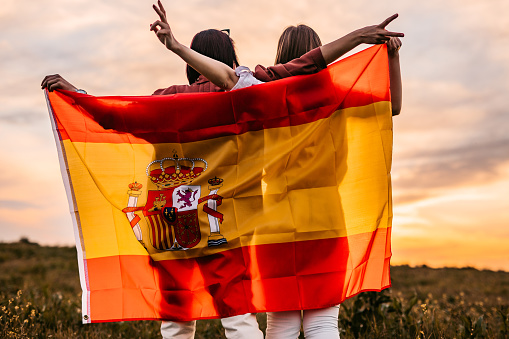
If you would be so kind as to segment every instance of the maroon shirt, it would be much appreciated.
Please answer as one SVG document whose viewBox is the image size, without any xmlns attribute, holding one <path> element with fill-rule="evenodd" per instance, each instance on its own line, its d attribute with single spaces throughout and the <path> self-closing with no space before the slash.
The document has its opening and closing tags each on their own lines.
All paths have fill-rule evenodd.
<svg viewBox="0 0 509 339">
<path fill-rule="evenodd" d="M 272 81 L 297 75 L 313 74 L 325 69 L 327 65 L 322 55 L 320 47 L 317 47 L 302 56 L 287 63 L 266 67 L 259 65 L 256 66 L 253 73 L 254 77 L 261 81 L 266 82 Z M 213 92 L 221 92 L 225 90 L 215 85 L 208 80 L 204 76 L 200 75 L 196 82 L 190 85 L 174 85 L 167 88 L 156 90 L 152 95 L 166 95 L 180 93 Z"/>
</svg>

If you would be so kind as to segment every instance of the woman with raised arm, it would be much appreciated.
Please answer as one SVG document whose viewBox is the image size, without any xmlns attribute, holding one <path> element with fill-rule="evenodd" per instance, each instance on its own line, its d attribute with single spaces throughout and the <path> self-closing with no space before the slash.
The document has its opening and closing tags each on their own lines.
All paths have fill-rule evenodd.
<svg viewBox="0 0 509 339">
<path fill-rule="evenodd" d="M 214 29 L 208 29 L 198 33 L 193 37 L 190 48 L 208 57 L 216 60 L 231 68 L 238 66 L 238 58 L 235 49 L 233 40 L 225 32 Z M 169 87 L 156 90 L 153 95 L 166 95 L 180 93 L 207 92 L 214 92 L 223 91 L 225 90 L 215 85 L 187 64 L 186 67 L 186 74 L 188 79 L 189 85 L 173 85 Z M 45 76 L 41 84 L 41 88 L 46 88 L 50 91 L 61 89 L 70 91 L 74 91 L 86 94 L 84 90 L 79 89 L 58 74 Z"/>
<path fill-rule="evenodd" d="M 198 32 L 194 37 L 191 44 L 191 49 L 216 60 L 227 67 L 236 67 L 238 63 L 233 41 L 226 33 L 213 29 Z M 259 328 L 255 315 L 251 313 L 220 319 L 225 331 L 225 336 L 229 339 L 263 339 L 263 334 Z M 154 91 L 154 95 L 166 95 L 180 93 L 207 92 L 213 92 L 224 91 L 223 89 L 215 85 L 203 76 L 187 65 L 186 71 L 189 85 L 175 85 Z M 161 325 L 161 331 L 163 339 L 190 339 L 194 338 L 196 329 L 196 321 L 181 322 L 163 321 Z M 46 76 L 43 80 L 41 86 L 51 91 L 59 89 L 84 93 L 87 92 L 78 89 L 58 74 Z M 112 126 L 102 126 L 109 129 Z"/>
<path fill-rule="evenodd" d="M 397 18 L 398 14 L 393 15 L 385 20 L 381 24 L 369 26 L 356 30 L 332 42 L 315 49 L 305 54 L 301 57 L 283 65 L 276 65 L 266 69 L 258 65 L 252 73 L 247 67 L 241 66 L 234 70 L 223 65 L 194 51 L 179 43 L 175 38 L 168 23 L 165 10 L 159 0 L 157 5 L 152 6 L 161 19 L 152 24 L 150 28 L 167 48 L 182 58 L 185 62 L 218 86 L 226 90 L 231 90 L 295 75 L 309 74 L 309 58 L 313 59 L 314 63 L 312 66 L 319 70 L 334 61 L 360 44 L 380 44 L 390 42 L 391 38 L 403 37 L 404 33 L 391 32 L 384 29 L 390 22 Z M 401 94 L 393 93 L 395 101 L 393 105 L 397 110 L 393 110 L 393 115 L 397 115 L 401 106 Z M 397 74 L 399 74 L 399 57 L 389 63 L 393 68 L 397 64 Z M 401 43 L 398 38 L 389 44 L 399 49 Z M 291 64 L 290 71 L 284 66 Z M 394 87 L 398 87 L 395 82 Z"/>
<path fill-rule="evenodd" d="M 307 339 L 313 337 L 314 333 L 321 338 L 325 337 L 329 334 L 332 338 L 336 338 L 338 333 L 338 317 L 339 305 L 327 308 L 312 310 L 295 311 L 273 312 L 267 312 L 267 321 L 266 338 L 297 338 L 302 327 Z M 275 64 L 283 64 L 300 57 L 306 53 L 322 45 L 319 36 L 311 27 L 301 24 L 297 26 L 290 26 L 286 28 L 279 39 Z M 401 44 L 400 38 L 393 37 L 387 42 L 388 48 L 392 98 L 393 102 L 393 115 L 398 115 L 401 107 L 401 81 L 399 69 L 399 64 L 398 51 Z"/>
<path fill-rule="evenodd" d="M 306 25 L 301 24 L 287 27 L 281 35 L 278 44 L 275 65 L 281 64 L 285 64 L 304 55 L 308 52 L 322 46 L 321 40 L 316 32 L 310 27 Z M 399 56 L 399 50 L 402 44 L 398 37 L 391 37 L 387 43 L 388 51 L 390 80 L 392 111 L 392 115 L 397 115 L 401 112 L 402 94 L 402 89 Z M 253 76 L 257 77 L 256 70 Z M 258 65 L 256 69 L 263 66 Z"/>
</svg>

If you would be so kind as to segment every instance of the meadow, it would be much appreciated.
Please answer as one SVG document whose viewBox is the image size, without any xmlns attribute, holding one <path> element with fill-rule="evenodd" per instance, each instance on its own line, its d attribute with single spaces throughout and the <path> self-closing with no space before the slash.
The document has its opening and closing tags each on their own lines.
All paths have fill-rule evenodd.
<svg viewBox="0 0 509 339">
<path fill-rule="evenodd" d="M 395 266 L 391 267 L 392 287 L 380 293 L 372 292 L 362 293 L 344 302 L 340 308 L 339 323 L 342 338 L 509 338 L 509 272 L 481 270 L 470 268 L 441 268 Z M 81 325 L 81 293 L 75 247 L 44 247 L 22 238 L 18 243 L 0 243 L 0 338 L 160 338 L 159 327 L 161 323 L 154 321 L 140 321 Z M 225 338 L 219 320 L 198 321 L 196 338 Z M 257 314 L 260 326 L 264 331 L 266 325 L 265 314 Z"/>
</svg>

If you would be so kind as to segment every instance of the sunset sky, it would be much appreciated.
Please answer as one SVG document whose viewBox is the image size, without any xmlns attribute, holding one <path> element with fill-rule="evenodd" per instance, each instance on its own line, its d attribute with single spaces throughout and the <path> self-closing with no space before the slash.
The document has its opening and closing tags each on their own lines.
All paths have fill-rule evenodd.
<svg viewBox="0 0 509 339">
<path fill-rule="evenodd" d="M 256 64 L 273 65 L 278 37 L 286 26 L 304 23 L 314 28 L 325 44 L 357 28 L 379 23 L 392 14 L 399 13 L 400 17 L 386 28 L 406 33 L 400 53 L 403 78 L 403 107 L 401 115 L 394 119 L 393 189 L 394 209 L 392 244 L 394 264 L 442 266 L 472 266 L 481 268 L 509 270 L 509 2 L 505 0 L 480 1 L 468 0 L 392 1 L 339 0 L 309 1 L 289 0 L 267 1 L 188 0 L 164 2 L 176 38 L 187 46 L 196 32 L 210 28 L 230 28 L 242 64 L 253 68 Z M 2 0 L 0 14 L 0 242 L 16 241 L 24 236 L 41 244 L 74 245 L 74 235 L 46 105 L 40 84 L 45 75 L 59 73 L 76 86 L 93 95 L 149 95 L 156 89 L 186 82 L 184 62 L 163 47 L 148 26 L 157 19 L 149 1 L 46 0 L 27 3 L 11 0 Z"/>
</svg>

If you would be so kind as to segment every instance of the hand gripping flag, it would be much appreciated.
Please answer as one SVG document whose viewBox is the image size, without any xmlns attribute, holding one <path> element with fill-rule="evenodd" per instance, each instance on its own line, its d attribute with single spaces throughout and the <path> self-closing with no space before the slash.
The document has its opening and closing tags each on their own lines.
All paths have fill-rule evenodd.
<svg viewBox="0 0 509 339">
<path fill-rule="evenodd" d="M 47 93 L 48 104 L 58 149 L 63 177 L 73 218 L 83 296 L 82 317 L 84 323 L 144 319 L 188 320 L 225 317 L 253 312 L 311 309 L 333 306 L 362 291 L 378 291 L 390 286 L 389 265 L 390 256 L 392 124 L 387 53 L 384 45 L 370 48 L 340 61 L 313 75 L 295 77 L 225 93 L 205 93 L 134 97 L 96 97 L 67 91 Z"/>
</svg>

